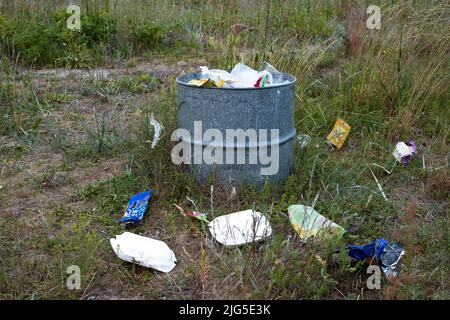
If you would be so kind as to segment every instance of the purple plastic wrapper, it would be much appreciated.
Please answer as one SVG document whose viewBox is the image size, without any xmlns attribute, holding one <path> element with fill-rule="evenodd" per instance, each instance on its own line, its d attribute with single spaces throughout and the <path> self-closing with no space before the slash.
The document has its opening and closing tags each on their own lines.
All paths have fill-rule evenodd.
<svg viewBox="0 0 450 320">
<path fill-rule="evenodd" d="M 403 165 L 407 165 L 411 159 L 412 157 L 412 155 L 416 155 L 417 153 L 417 151 L 415 141 L 411 140 L 407 142 L 406 141 L 406 146 L 407 145 L 412 148 L 412 153 L 413 154 L 402 157 L 402 163 Z"/>
</svg>

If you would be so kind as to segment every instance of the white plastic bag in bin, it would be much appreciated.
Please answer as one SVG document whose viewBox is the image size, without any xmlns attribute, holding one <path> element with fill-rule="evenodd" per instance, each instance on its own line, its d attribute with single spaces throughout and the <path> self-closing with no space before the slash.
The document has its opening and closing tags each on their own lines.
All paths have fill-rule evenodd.
<svg viewBox="0 0 450 320">
<path fill-rule="evenodd" d="M 250 88 L 254 86 L 258 79 L 265 75 L 268 77 L 268 82 L 273 84 L 273 77 L 268 71 L 264 70 L 260 72 L 257 71 L 241 63 L 237 63 L 232 70 L 230 74 L 238 80 L 232 84 L 232 88 Z"/>
<path fill-rule="evenodd" d="M 216 218 L 209 223 L 208 227 L 212 235 L 217 241 L 226 246 L 237 246 L 256 241 L 262 240 L 272 234 L 272 229 L 266 217 L 259 212 L 258 212 L 251 209 L 243 211 L 237 212 L 221 216 Z"/>
<path fill-rule="evenodd" d="M 110 242 L 114 251 L 120 259 L 163 272 L 170 272 L 175 266 L 176 258 L 174 252 L 164 242 L 146 237 L 141 236 L 128 232 L 124 232 L 123 234 L 118 235 L 114 238 L 110 238 Z"/>
</svg>

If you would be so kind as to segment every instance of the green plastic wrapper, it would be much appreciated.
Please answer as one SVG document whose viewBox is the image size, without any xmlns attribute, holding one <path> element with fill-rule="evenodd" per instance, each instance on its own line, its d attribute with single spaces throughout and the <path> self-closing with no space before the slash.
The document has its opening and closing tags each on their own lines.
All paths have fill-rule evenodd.
<svg viewBox="0 0 450 320">
<path fill-rule="evenodd" d="M 324 238 L 341 237 L 345 233 L 345 229 L 320 214 L 311 207 L 302 205 L 292 205 L 288 207 L 289 218 L 293 227 L 300 237 L 300 238 L 305 240 L 311 237 L 315 237 L 316 236 Z"/>
</svg>

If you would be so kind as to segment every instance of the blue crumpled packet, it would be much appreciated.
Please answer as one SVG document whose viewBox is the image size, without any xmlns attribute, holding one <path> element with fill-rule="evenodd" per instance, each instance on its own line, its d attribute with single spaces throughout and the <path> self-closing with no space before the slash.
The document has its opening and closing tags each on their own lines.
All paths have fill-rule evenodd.
<svg viewBox="0 0 450 320">
<path fill-rule="evenodd" d="M 119 220 L 120 222 L 131 223 L 139 223 L 142 219 L 144 214 L 147 209 L 150 198 L 154 190 L 150 190 L 148 191 L 142 192 L 131 197 L 128 204 L 126 211 L 123 218 Z"/>
<path fill-rule="evenodd" d="M 379 238 L 372 242 L 367 244 L 361 245 L 349 245 L 348 247 L 349 253 L 348 251 L 349 256 L 353 258 L 361 261 L 367 258 L 376 257 L 377 261 L 380 261 L 384 248 L 388 245 L 388 241 L 383 238 Z"/>
<path fill-rule="evenodd" d="M 373 242 L 367 244 L 361 245 L 350 245 L 346 248 L 349 250 L 348 255 L 353 258 L 361 261 L 367 258 L 375 257 L 379 266 L 380 266 L 382 270 L 387 276 L 396 275 L 396 267 L 401 258 L 405 253 L 403 246 L 396 243 L 390 244 L 386 239 L 382 238 L 378 238 Z"/>
</svg>

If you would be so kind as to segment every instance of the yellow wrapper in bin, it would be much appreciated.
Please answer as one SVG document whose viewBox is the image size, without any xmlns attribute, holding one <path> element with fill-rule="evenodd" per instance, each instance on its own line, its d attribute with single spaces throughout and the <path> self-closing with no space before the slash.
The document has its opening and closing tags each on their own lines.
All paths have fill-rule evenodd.
<svg viewBox="0 0 450 320">
<path fill-rule="evenodd" d="M 201 79 L 194 79 L 188 82 L 188 84 L 194 85 L 200 87 L 202 86 L 207 87 L 215 87 L 222 88 L 225 83 L 226 82 L 222 79 L 218 80 L 220 81 L 215 81 L 207 78 L 203 78 Z"/>
<path fill-rule="evenodd" d="M 340 118 L 337 118 L 336 122 L 332 130 L 328 136 L 327 137 L 327 143 L 336 148 L 339 150 L 343 145 L 350 131 L 351 127 L 351 126 L 346 123 L 345 121 Z"/>
<path fill-rule="evenodd" d="M 208 82 L 209 79 L 205 78 L 201 79 L 198 80 L 194 79 L 188 82 L 188 84 L 194 85 L 199 87 L 204 85 L 204 84 Z"/>
</svg>

